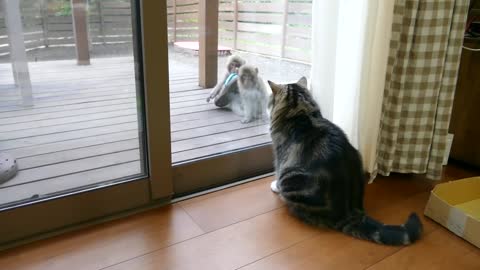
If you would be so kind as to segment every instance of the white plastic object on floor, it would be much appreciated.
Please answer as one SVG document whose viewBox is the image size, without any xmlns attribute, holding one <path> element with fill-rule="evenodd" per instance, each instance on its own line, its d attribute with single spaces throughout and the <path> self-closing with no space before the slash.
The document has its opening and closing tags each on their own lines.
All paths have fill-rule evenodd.
<svg viewBox="0 0 480 270">
<path fill-rule="evenodd" d="M 14 177 L 16 174 L 18 169 L 16 161 L 10 154 L 4 153 L 0 153 L 0 185 Z"/>
</svg>

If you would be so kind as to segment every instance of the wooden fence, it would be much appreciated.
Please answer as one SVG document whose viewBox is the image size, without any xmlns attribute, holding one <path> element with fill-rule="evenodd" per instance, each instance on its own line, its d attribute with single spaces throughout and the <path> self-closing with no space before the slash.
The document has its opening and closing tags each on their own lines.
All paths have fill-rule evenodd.
<svg viewBox="0 0 480 270">
<path fill-rule="evenodd" d="M 238 50 L 274 56 L 308 62 L 310 62 L 311 0 L 220 0 L 219 11 L 219 44 Z M 50 5 L 53 0 L 21 0 L 23 17 L 25 44 L 27 49 L 60 46 L 74 46 L 74 41 L 71 15 L 60 15 L 51 9 Z M 129 43 L 132 39 L 130 0 L 89 0 L 89 32 L 91 44 L 105 43 Z M 169 41 L 198 41 L 198 0 L 167 0 L 168 14 Z M 0 56 L 8 54 L 9 50 L 3 15 L 0 10 Z"/>
<path fill-rule="evenodd" d="M 311 16 L 312 0 L 220 0 L 219 9 L 219 44 L 231 47 L 236 50 L 251 52 L 302 61 L 310 62 L 311 32 Z M 167 0 L 169 36 L 170 42 L 179 41 L 198 41 L 198 0 Z"/>
<path fill-rule="evenodd" d="M 73 33 L 72 15 L 68 14 L 62 15 L 52 9 L 48 0 L 37 0 L 33 1 L 20 1 L 26 49 L 29 50 L 37 48 L 67 46 L 73 46 L 75 43 Z M 98 0 L 96 1 L 89 1 L 88 10 L 88 21 L 90 41 L 92 44 L 132 43 L 132 29 L 130 1 L 120 0 Z M 8 39 L 3 14 L 0 10 L 0 56 L 9 54 L 9 50 Z"/>
</svg>

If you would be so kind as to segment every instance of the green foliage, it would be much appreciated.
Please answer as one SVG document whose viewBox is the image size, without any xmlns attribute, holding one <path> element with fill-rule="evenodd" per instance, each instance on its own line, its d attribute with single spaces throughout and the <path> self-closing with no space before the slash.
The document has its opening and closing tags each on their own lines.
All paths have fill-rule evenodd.
<svg viewBox="0 0 480 270">
<path fill-rule="evenodd" d="M 72 9 L 71 4 L 69 0 L 64 0 L 60 1 L 57 2 L 60 2 L 56 9 L 55 16 L 68 16 L 72 14 Z"/>
</svg>

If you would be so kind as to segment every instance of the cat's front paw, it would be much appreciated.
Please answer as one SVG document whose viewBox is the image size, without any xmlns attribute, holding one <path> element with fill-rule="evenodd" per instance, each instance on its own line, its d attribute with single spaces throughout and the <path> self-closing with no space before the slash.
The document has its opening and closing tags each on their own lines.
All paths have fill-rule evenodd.
<svg viewBox="0 0 480 270">
<path fill-rule="evenodd" d="M 270 186 L 272 191 L 275 193 L 279 193 L 279 190 L 277 184 L 277 180 L 273 180 L 275 181 L 272 181 Z"/>
</svg>

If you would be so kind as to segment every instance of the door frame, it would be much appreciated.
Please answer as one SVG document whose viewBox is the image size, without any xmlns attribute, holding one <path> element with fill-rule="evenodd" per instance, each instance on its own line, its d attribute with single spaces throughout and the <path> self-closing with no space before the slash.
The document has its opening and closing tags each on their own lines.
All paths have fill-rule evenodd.
<svg viewBox="0 0 480 270">
<path fill-rule="evenodd" d="M 173 176 L 174 198 L 179 197 L 202 191 L 264 174 L 269 174 L 273 172 L 273 156 L 271 143 L 262 145 L 223 154 L 191 162 L 176 164 L 173 167 Z"/>
</svg>

